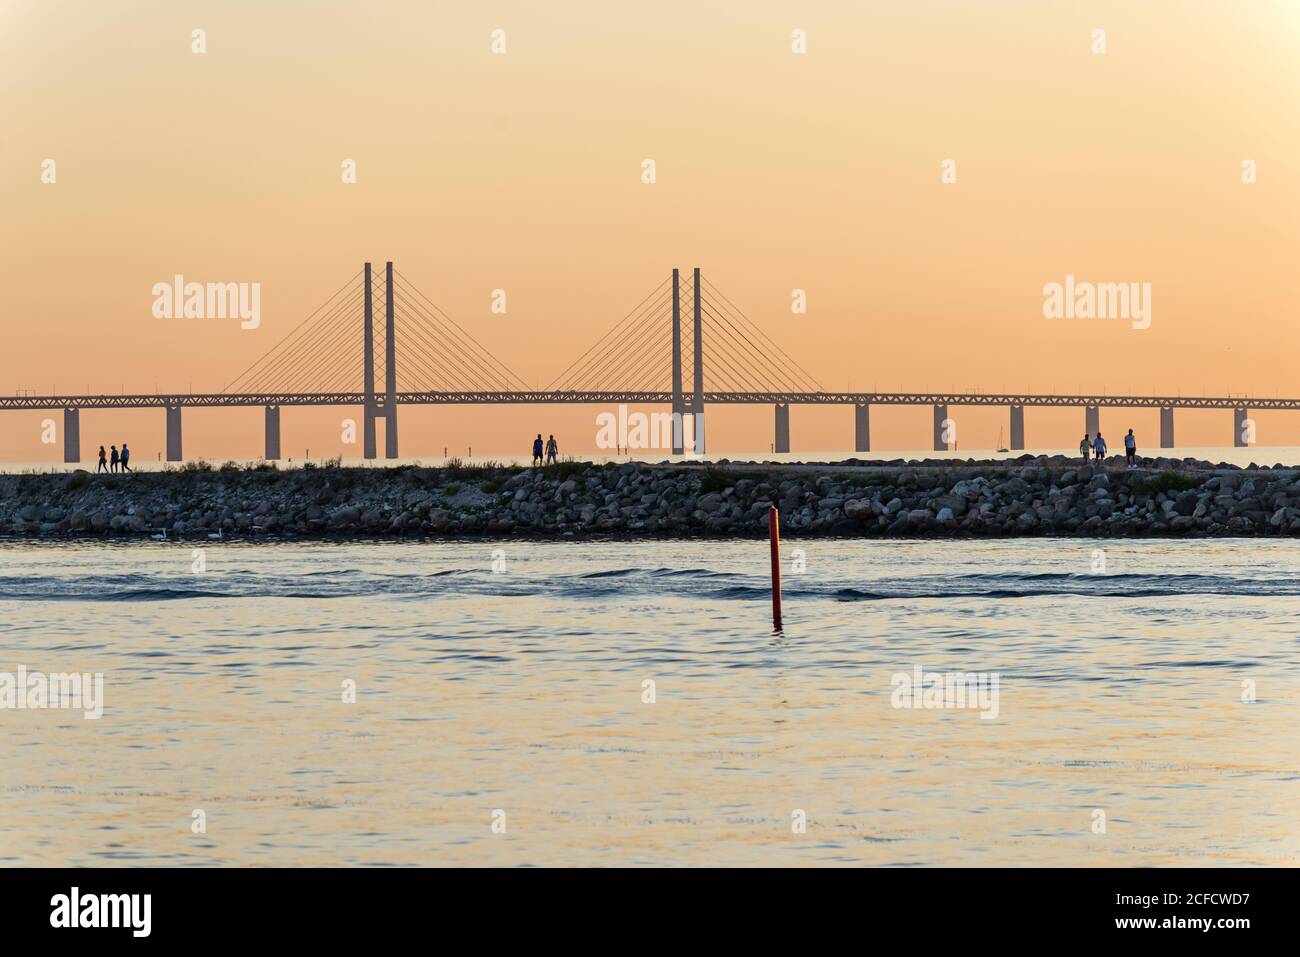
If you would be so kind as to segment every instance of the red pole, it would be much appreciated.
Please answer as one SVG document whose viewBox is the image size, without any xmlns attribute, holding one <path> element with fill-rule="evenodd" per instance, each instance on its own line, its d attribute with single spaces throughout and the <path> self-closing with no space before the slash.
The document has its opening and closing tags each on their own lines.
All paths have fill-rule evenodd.
<svg viewBox="0 0 1300 957">
<path fill-rule="evenodd" d="M 780 561 L 779 522 L 779 514 L 776 506 L 769 506 L 769 529 L 771 568 L 773 624 L 775 630 L 782 630 Z"/>
</svg>

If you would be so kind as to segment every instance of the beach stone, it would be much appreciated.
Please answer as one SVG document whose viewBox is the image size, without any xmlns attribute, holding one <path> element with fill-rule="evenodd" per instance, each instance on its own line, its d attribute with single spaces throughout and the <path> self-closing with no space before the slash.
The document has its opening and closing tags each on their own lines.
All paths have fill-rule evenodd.
<svg viewBox="0 0 1300 957">
<path fill-rule="evenodd" d="M 845 502 L 843 508 L 844 514 L 847 518 L 857 520 L 864 519 L 874 514 L 871 501 L 864 499 L 852 499 Z"/>
</svg>

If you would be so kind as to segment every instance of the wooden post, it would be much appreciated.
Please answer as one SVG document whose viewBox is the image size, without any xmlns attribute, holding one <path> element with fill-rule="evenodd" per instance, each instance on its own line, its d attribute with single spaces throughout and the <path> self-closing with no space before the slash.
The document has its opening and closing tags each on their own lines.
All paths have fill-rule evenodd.
<svg viewBox="0 0 1300 957">
<path fill-rule="evenodd" d="M 769 526 L 772 596 L 772 609 L 774 630 L 782 630 L 781 580 L 780 573 L 779 513 L 775 506 L 769 506 Z"/>
</svg>

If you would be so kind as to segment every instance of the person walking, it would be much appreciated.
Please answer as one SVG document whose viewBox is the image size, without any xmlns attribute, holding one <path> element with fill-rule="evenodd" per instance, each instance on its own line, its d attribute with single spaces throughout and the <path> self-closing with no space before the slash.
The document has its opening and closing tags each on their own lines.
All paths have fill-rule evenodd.
<svg viewBox="0 0 1300 957">
<path fill-rule="evenodd" d="M 128 465 L 130 453 L 125 441 L 121 449 L 120 462 L 122 472 L 131 471 Z"/>
<path fill-rule="evenodd" d="M 1106 454 L 1107 448 L 1105 441 L 1100 432 L 1097 434 L 1093 444 L 1095 452 L 1095 461 L 1099 462 L 1103 461 Z"/>
<path fill-rule="evenodd" d="M 107 455 L 104 447 L 100 445 L 98 452 L 98 465 L 97 472 L 108 472 L 107 459 Z"/>
<path fill-rule="evenodd" d="M 1091 443 L 1088 434 L 1085 434 L 1079 445 L 1079 449 L 1085 464 L 1089 461 L 1091 447 Z"/>
<path fill-rule="evenodd" d="M 556 464 L 558 456 L 558 446 L 553 434 L 549 436 L 546 446 L 546 454 L 547 464 Z"/>
<path fill-rule="evenodd" d="M 118 470 L 119 458 L 119 453 L 117 447 L 111 445 L 110 472 L 115 474 Z"/>
<path fill-rule="evenodd" d="M 543 461 L 543 442 L 540 432 L 533 443 L 532 451 L 533 455 L 533 466 L 540 466 Z"/>
<path fill-rule="evenodd" d="M 1136 443 L 1134 434 L 1132 429 L 1129 429 L 1124 439 L 1125 451 L 1127 466 L 1130 470 L 1136 468 L 1135 458 L 1136 456 Z"/>
</svg>

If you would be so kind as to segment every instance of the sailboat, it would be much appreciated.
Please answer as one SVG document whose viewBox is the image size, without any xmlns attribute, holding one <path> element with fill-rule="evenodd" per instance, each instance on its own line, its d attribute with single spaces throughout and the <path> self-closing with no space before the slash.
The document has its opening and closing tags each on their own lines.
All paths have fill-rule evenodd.
<svg viewBox="0 0 1300 957">
<path fill-rule="evenodd" d="M 1000 427 L 996 451 L 999 453 L 1005 453 L 1009 452 L 1009 449 L 1005 447 L 1003 439 L 1003 431 Z"/>
</svg>

